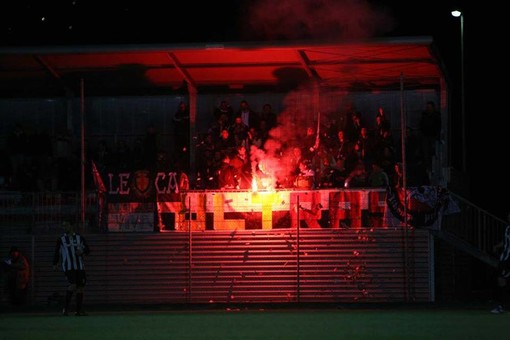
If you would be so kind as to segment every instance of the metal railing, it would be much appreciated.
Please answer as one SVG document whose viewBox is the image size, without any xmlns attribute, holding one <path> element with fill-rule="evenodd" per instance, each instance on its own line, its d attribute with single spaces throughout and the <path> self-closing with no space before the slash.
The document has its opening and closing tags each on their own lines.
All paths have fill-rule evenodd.
<svg viewBox="0 0 510 340">
<path fill-rule="evenodd" d="M 31 233 L 36 234 L 49 232 L 53 230 L 59 230 L 63 221 L 69 221 L 79 225 L 81 213 L 81 192 L 30 192 L 2 191 L 0 194 L 0 226 L 4 235 L 10 234 Z M 94 229 L 94 224 L 97 219 L 97 196 L 95 192 L 91 192 L 86 195 L 86 224 L 83 228 Z"/>
<path fill-rule="evenodd" d="M 502 240 L 505 228 L 508 223 L 458 195 L 451 193 L 452 197 L 458 203 L 461 213 L 444 216 L 442 226 L 442 230 L 448 232 L 465 241 L 483 253 L 495 255 L 492 248 Z"/>
</svg>

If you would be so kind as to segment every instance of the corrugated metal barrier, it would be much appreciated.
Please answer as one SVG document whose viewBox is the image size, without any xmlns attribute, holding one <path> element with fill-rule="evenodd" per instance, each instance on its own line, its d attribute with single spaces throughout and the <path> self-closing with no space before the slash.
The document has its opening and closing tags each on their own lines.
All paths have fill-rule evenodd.
<svg viewBox="0 0 510 340">
<path fill-rule="evenodd" d="M 429 233 L 425 230 L 394 228 L 363 228 L 359 229 L 298 229 L 210 231 L 191 232 L 85 234 L 92 250 L 86 261 L 88 281 L 85 300 L 87 304 L 182 304 L 234 303 L 365 302 L 422 302 L 433 301 L 431 245 Z M 11 245 L 17 245 L 32 263 L 32 277 L 29 301 L 33 304 L 61 304 L 67 284 L 63 274 L 52 270 L 52 261 L 57 235 L 5 236 L 0 240 L 0 253 L 6 254 Z"/>
</svg>

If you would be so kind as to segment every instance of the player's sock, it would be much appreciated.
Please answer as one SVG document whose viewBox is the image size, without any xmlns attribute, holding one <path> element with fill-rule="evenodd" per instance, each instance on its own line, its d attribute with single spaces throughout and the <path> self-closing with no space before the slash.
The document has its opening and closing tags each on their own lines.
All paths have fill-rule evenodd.
<svg viewBox="0 0 510 340">
<path fill-rule="evenodd" d="M 83 312 L 82 311 L 83 297 L 83 293 L 77 293 L 76 296 L 77 309 L 77 313 Z"/>
<path fill-rule="evenodd" d="M 68 311 L 72 296 L 73 296 L 73 291 L 68 291 L 66 292 L 65 303 L 65 307 L 66 311 Z"/>
</svg>

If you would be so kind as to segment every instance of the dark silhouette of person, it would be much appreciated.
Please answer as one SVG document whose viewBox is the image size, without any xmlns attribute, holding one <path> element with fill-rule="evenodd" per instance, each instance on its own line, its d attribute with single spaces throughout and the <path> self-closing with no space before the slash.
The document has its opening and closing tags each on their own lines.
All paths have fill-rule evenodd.
<svg viewBox="0 0 510 340">
<path fill-rule="evenodd" d="M 28 261 L 26 258 L 17 247 L 13 246 L 9 252 L 9 257 L 4 261 L 3 266 L 6 273 L 6 279 L 7 289 L 9 296 L 9 302 L 13 305 L 21 305 L 26 303 L 29 283 L 30 279 L 30 266 Z"/>
<path fill-rule="evenodd" d="M 441 124 L 441 114 L 437 109 L 433 101 L 428 101 L 426 104 L 425 110 L 422 112 L 419 126 L 423 139 L 423 148 L 425 160 L 426 169 L 430 169 L 432 164 L 432 159 L 436 153 L 436 144 L 440 139 L 442 125 Z"/>
</svg>

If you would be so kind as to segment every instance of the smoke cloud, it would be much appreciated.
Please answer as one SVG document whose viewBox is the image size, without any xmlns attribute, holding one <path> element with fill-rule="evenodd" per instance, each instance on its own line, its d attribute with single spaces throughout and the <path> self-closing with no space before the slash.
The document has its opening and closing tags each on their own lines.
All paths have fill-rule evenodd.
<svg viewBox="0 0 510 340">
<path fill-rule="evenodd" d="M 256 0 L 250 2 L 240 20 L 243 24 L 243 36 L 248 39 L 263 40 L 302 40 L 311 39 L 334 40 L 348 40 L 363 39 L 386 33 L 393 29 L 394 23 L 389 11 L 372 5 L 366 0 Z M 345 94 L 340 91 L 333 95 L 326 95 L 322 90 L 319 108 L 313 99 L 313 84 L 308 83 L 307 76 L 293 70 L 281 70 L 280 78 L 287 79 L 291 76 L 301 86 L 287 93 L 283 104 L 284 110 L 278 115 L 278 126 L 269 132 L 270 137 L 261 150 L 253 146 L 250 151 L 253 173 L 272 178 L 273 182 L 268 186 L 272 188 L 278 185 L 288 186 L 287 179 L 292 178 L 296 165 L 292 163 L 294 147 L 303 147 L 303 141 L 307 127 L 312 127 L 317 135 L 318 122 L 324 128 L 329 123 L 338 118 L 339 103 Z M 342 120 L 334 123 L 342 126 Z"/>
<path fill-rule="evenodd" d="M 389 32 L 394 26 L 393 20 L 388 10 L 373 6 L 366 0 L 284 0 L 280 1 L 268 0 L 251 1 L 246 10 L 247 12 L 244 19 L 243 35 L 247 38 L 264 40 L 289 39 L 362 39 Z"/>
<path fill-rule="evenodd" d="M 285 98 L 283 111 L 278 114 L 278 126 L 269 131 L 269 138 L 261 149 L 252 145 L 250 151 L 252 173 L 272 179 L 268 185 L 259 185 L 258 189 L 271 189 L 280 186 L 288 187 L 293 185 L 292 180 L 295 176 L 296 171 L 294 148 L 297 147 L 301 149 L 305 146 L 303 143 L 307 128 L 312 128 L 315 134 L 323 134 L 328 122 L 338 115 L 338 103 L 340 92 L 324 93 L 319 106 L 314 105 L 313 92 L 311 84 L 303 84 L 303 86 L 288 93 Z"/>
</svg>

